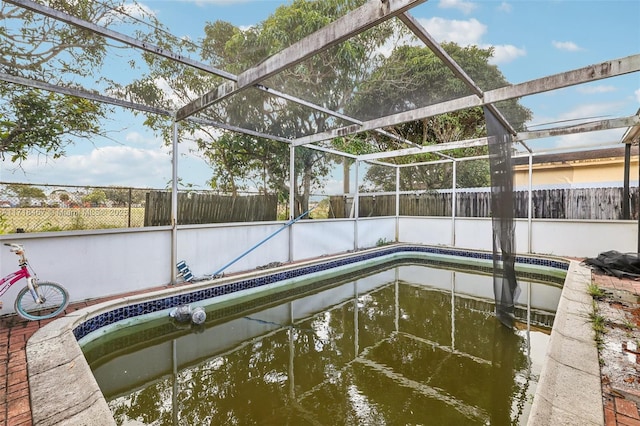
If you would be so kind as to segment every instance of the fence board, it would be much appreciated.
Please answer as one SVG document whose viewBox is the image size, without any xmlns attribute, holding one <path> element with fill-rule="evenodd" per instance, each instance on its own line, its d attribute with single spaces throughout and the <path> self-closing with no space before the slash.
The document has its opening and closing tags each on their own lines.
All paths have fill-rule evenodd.
<svg viewBox="0 0 640 426">
<path fill-rule="evenodd" d="M 618 220 L 622 219 L 623 188 L 585 188 L 583 189 L 544 189 L 532 191 L 532 218 L 565 219 Z M 434 192 L 418 194 L 400 194 L 400 216 L 451 216 L 451 193 L 441 193 Z M 458 191 L 456 195 L 456 215 L 460 217 L 491 217 L 491 192 L 470 192 Z M 395 195 L 378 195 L 374 196 L 360 195 L 359 202 L 359 217 L 384 216 L 395 216 Z M 528 191 L 515 191 L 514 196 L 514 218 L 528 218 Z M 343 196 L 331 196 L 330 202 L 329 216 L 337 218 L 347 217 L 346 207 L 347 199 Z M 638 219 L 639 188 L 631 188 L 629 200 L 631 219 Z"/>
<path fill-rule="evenodd" d="M 194 224 L 263 221 L 277 220 L 277 195 L 244 196 L 233 197 L 213 194 L 185 193 L 178 193 L 178 224 Z M 161 226 L 170 224 L 171 210 L 171 192 L 151 191 L 147 193 L 144 226 Z"/>
</svg>

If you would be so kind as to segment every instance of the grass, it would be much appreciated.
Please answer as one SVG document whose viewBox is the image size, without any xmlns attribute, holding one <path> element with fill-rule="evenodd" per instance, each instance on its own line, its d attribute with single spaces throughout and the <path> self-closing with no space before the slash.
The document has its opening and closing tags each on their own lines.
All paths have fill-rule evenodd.
<svg viewBox="0 0 640 426">
<path fill-rule="evenodd" d="M 592 328 L 595 333 L 595 340 L 599 353 L 604 343 L 603 335 L 606 333 L 606 320 L 604 316 L 600 314 L 597 302 L 595 298 L 592 302 L 592 311 L 590 314 L 590 319 L 592 323 Z M 599 356 L 599 360 L 602 365 L 603 361 Z"/>
<path fill-rule="evenodd" d="M 623 323 L 623 327 L 627 330 L 632 331 L 635 329 L 635 325 L 630 321 L 631 320 L 625 319 Z"/>
<path fill-rule="evenodd" d="M 596 284 L 592 282 L 587 286 L 587 291 L 590 296 L 595 299 L 602 299 L 605 295 L 605 291 Z"/>
</svg>

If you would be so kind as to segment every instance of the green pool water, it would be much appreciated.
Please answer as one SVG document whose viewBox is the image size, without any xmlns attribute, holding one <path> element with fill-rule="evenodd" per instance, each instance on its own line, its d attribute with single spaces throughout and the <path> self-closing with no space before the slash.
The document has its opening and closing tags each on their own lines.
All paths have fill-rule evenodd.
<svg viewBox="0 0 640 426">
<path fill-rule="evenodd" d="M 471 271 L 404 263 L 328 280 L 320 286 L 308 283 L 308 290 L 251 298 L 207 308 L 208 323 L 199 327 L 177 324 L 169 318 L 158 318 L 109 333 L 82 346 L 83 350 L 118 425 L 402 425 L 415 424 L 448 425 L 525 425 L 561 290 L 559 283 L 519 278 L 521 291 L 516 314 L 518 320 L 515 329 L 506 328 L 493 316 L 492 276 Z"/>
</svg>

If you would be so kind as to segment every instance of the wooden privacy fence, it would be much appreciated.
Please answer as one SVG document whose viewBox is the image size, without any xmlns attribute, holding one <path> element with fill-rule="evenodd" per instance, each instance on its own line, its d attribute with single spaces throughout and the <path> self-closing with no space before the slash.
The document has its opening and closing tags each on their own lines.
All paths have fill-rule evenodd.
<svg viewBox="0 0 640 426">
<path fill-rule="evenodd" d="M 226 196 L 214 194 L 188 193 L 178 193 L 178 224 L 193 224 L 264 221 L 277 220 L 277 204 L 278 200 L 276 195 L 236 196 Z M 162 191 L 147 192 L 144 226 L 156 226 L 169 225 L 171 216 L 171 193 Z"/>
<path fill-rule="evenodd" d="M 623 188 L 587 188 L 585 189 L 544 189 L 532 191 L 532 218 L 569 219 L 617 220 L 623 219 Z M 403 216 L 451 216 L 452 193 L 429 192 L 418 194 L 400 194 L 399 213 Z M 469 192 L 457 191 L 456 196 L 456 217 L 491 217 L 491 192 Z M 361 195 L 359 199 L 359 217 L 390 216 L 395 215 L 396 204 L 395 195 L 382 195 L 373 196 Z M 339 218 L 349 217 L 352 200 L 342 196 L 331 196 L 330 203 L 329 216 Z M 514 196 L 514 218 L 528 218 L 528 191 L 515 191 Z M 629 202 L 630 219 L 638 219 L 638 188 L 631 188 Z"/>
</svg>

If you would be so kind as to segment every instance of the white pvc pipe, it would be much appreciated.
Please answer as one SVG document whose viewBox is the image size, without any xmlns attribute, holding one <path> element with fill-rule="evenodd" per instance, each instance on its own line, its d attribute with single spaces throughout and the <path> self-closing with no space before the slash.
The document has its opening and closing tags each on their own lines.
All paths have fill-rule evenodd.
<svg viewBox="0 0 640 426">
<path fill-rule="evenodd" d="M 177 245 L 178 203 L 178 134 L 179 124 L 174 118 L 173 125 L 172 150 L 172 179 L 171 202 L 171 225 L 172 229 L 171 242 L 171 261 L 170 265 L 171 271 L 171 284 L 176 284 L 178 272 L 176 268 L 177 262 Z"/>
<path fill-rule="evenodd" d="M 533 157 L 531 153 L 529 155 L 528 185 L 528 252 L 531 253 L 532 251 L 532 233 L 533 235 L 532 228 L 532 165 Z"/>
<path fill-rule="evenodd" d="M 289 220 L 293 220 L 295 217 L 295 151 L 295 147 L 292 143 L 290 146 L 290 162 L 289 166 L 290 170 L 290 179 L 289 210 Z M 294 239 L 293 234 L 293 227 L 290 228 L 288 232 L 289 238 L 289 250 L 288 259 L 290 263 L 293 259 L 293 243 Z"/>
<path fill-rule="evenodd" d="M 395 238 L 395 242 L 399 241 L 400 226 L 399 222 L 400 210 L 400 168 L 396 167 L 396 192 L 395 207 L 396 215 Z"/>
<path fill-rule="evenodd" d="M 457 194 L 456 192 L 457 174 L 457 163 L 454 159 L 453 163 L 452 190 L 452 226 L 451 245 L 455 247 L 456 237 L 455 231 L 456 213 L 456 206 L 457 202 L 456 198 Z"/>
<path fill-rule="evenodd" d="M 353 205 L 354 209 L 354 250 L 358 250 L 359 245 L 358 244 L 358 229 L 359 207 L 359 173 L 360 161 L 356 159 L 355 164 L 355 184 Z"/>
</svg>

